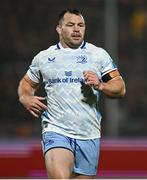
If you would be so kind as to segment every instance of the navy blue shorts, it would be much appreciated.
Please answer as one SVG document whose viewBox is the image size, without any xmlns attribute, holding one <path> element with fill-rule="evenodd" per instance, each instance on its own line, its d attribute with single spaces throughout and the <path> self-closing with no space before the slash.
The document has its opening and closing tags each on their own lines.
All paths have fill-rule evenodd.
<svg viewBox="0 0 147 180">
<path fill-rule="evenodd" d="M 60 148 L 65 148 L 73 152 L 75 159 L 74 170 L 72 170 L 76 173 L 86 175 L 96 175 L 98 163 L 100 147 L 100 138 L 87 140 L 74 139 L 54 132 L 44 132 L 42 136 L 42 142 L 43 150 L 44 154 L 49 150 L 53 148 L 57 148 L 62 147 Z"/>
</svg>

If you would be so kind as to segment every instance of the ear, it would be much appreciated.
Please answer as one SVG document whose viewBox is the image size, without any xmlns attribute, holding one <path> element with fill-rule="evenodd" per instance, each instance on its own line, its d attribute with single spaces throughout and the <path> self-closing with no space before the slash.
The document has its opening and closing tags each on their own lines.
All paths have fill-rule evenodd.
<svg viewBox="0 0 147 180">
<path fill-rule="evenodd" d="M 57 25 L 56 28 L 57 33 L 60 35 L 61 33 L 61 25 Z"/>
</svg>

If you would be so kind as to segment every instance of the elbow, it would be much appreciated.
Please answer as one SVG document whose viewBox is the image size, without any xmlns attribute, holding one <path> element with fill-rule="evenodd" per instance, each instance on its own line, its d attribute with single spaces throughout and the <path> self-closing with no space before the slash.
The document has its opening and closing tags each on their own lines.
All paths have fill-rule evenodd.
<svg viewBox="0 0 147 180">
<path fill-rule="evenodd" d="M 121 90 L 119 94 L 119 97 L 117 98 L 123 98 L 124 97 L 126 93 L 126 90 L 125 85 Z"/>
<path fill-rule="evenodd" d="M 120 98 L 123 98 L 125 96 L 126 92 L 125 88 L 120 94 Z"/>
<path fill-rule="evenodd" d="M 126 93 L 126 88 L 122 88 L 122 89 L 116 92 L 113 92 L 113 93 L 109 95 L 108 93 L 107 96 L 108 97 L 114 99 L 120 99 L 124 97 Z"/>
<path fill-rule="evenodd" d="M 120 90 L 118 94 L 120 96 L 117 98 L 123 98 L 124 97 L 126 93 L 126 89 L 125 82 L 123 81 L 120 87 Z"/>
</svg>

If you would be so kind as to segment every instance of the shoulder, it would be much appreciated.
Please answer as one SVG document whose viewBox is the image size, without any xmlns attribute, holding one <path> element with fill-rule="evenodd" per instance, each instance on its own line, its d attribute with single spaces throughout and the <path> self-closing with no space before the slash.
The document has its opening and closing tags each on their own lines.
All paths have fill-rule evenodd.
<svg viewBox="0 0 147 180">
<path fill-rule="evenodd" d="M 87 41 L 86 46 L 87 50 L 99 56 L 107 56 L 108 54 L 108 53 L 104 48 L 100 47 L 97 46 L 91 43 L 88 43 Z"/>
<path fill-rule="evenodd" d="M 57 46 L 55 45 L 50 46 L 48 49 L 47 49 L 40 51 L 37 55 L 36 54 L 32 60 L 32 64 L 36 66 L 40 66 L 42 63 L 43 65 L 46 60 L 46 58 L 47 60 L 49 55 L 52 56 L 53 55 L 54 57 L 54 53 L 58 53 L 55 51 L 57 50 Z"/>
<path fill-rule="evenodd" d="M 49 55 L 50 54 L 55 53 L 57 48 L 56 49 L 56 45 L 53 45 L 51 46 L 47 49 L 40 51 L 35 57 L 36 59 L 40 59 L 45 57 Z"/>
<path fill-rule="evenodd" d="M 103 63 L 107 61 L 111 61 L 111 58 L 109 54 L 104 48 L 96 46 L 90 43 L 86 43 L 86 46 L 87 52 L 90 56 L 95 57 L 96 61 L 101 62 Z"/>
</svg>

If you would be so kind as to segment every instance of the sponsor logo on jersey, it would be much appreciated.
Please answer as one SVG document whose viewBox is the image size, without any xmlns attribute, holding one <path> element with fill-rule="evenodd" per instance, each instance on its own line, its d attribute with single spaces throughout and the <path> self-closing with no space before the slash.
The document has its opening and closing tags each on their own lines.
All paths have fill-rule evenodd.
<svg viewBox="0 0 147 180">
<path fill-rule="evenodd" d="M 51 84 L 58 84 L 65 83 L 63 84 L 68 83 L 80 83 L 84 81 L 85 80 L 81 77 L 75 77 L 71 76 L 73 75 L 73 72 L 71 71 L 64 71 L 64 75 L 61 79 L 61 77 L 52 78 L 48 79 L 48 83 Z"/>
<path fill-rule="evenodd" d="M 72 71 L 65 71 L 65 76 L 72 76 Z"/>
<path fill-rule="evenodd" d="M 68 83 L 80 83 L 84 81 L 84 79 L 79 77 L 74 78 L 76 77 L 70 77 L 58 78 L 60 77 L 56 78 L 48 79 L 49 84 L 55 84 Z"/>
<path fill-rule="evenodd" d="M 79 63 L 83 64 L 87 63 L 87 59 L 86 55 L 81 55 L 76 57 L 77 59 L 77 63 Z"/>
</svg>

